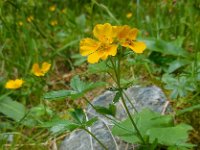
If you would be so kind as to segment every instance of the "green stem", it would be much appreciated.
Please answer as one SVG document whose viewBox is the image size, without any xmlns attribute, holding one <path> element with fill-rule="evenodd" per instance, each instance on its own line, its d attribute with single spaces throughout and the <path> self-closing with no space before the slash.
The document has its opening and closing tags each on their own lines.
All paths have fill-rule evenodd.
<svg viewBox="0 0 200 150">
<path fill-rule="evenodd" d="M 83 97 L 86 102 L 95 110 L 96 110 L 94 105 L 84 96 L 85 97 Z"/>
<path fill-rule="evenodd" d="M 132 107 L 135 111 L 137 114 L 138 112 L 134 105 L 131 101 L 127 95 L 124 91 L 124 89 L 122 92 L 125 96 L 127 100 L 128 100 Z"/>
<path fill-rule="evenodd" d="M 125 102 L 125 100 L 122 94 L 121 99 L 122 97 L 122 102 L 129 117 L 131 121 L 131 122 L 135 129 L 139 137 L 143 143 L 144 145 L 145 143 L 145 142 L 138 128 L 137 127 L 137 126 L 132 117 Z"/>
<path fill-rule="evenodd" d="M 96 136 L 91 132 L 87 129 L 85 128 L 82 129 L 84 130 L 94 138 L 102 147 L 103 148 L 106 150 L 108 150 L 108 149 Z"/>
<path fill-rule="evenodd" d="M 131 122 L 137 133 L 139 137 L 144 145 L 146 144 L 138 128 L 137 127 L 137 126 L 132 117 L 129 111 L 124 98 L 123 95 L 123 93 L 121 97 L 122 101 L 122 102 L 124 106 L 129 118 L 130 118 Z M 113 61 L 111 57 L 111 62 L 113 66 L 113 68 L 116 78 L 117 83 L 116 83 L 118 87 L 118 89 L 121 89 L 120 76 L 120 59 L 119 57 L 121 56 L 117 57 L 118 59 L 118 64 L 116 69 L 116 66 Z M 123 92 L 123 89 L 122 90 Z"/>
</svg>

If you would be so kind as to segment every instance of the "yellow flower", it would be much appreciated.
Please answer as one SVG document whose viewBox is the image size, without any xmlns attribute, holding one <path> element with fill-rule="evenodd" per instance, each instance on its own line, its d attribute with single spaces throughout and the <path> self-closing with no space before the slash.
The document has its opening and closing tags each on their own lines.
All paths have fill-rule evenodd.
<svg viewBox="0 0 200 150">
<path fill-rule="evenodd" d="M 19 21 L 18 24 L 19 26 L 23 26 L 23 22 L 21 21 Z"/>
<path fill-rule="evenodd" d="M 56 26 L 58 24 L 57 20 L 53 20 L 50 22 L 51 26 Z"/>
<path fill-rule="evenodd" d="M 5 85 L 5 88 L 10 89 L 17 89 L 21 87 L 24 82 L 22 79 L 17 79 L 15 80 L 8 80 Z"/>
<path fill-rule="evenodd" d="M 56 5 L 53 5 L 49 7 L 49 11 L 53 12 L 54 11 L 56 10 Z"/>
<path fill-rule="evenodd" d="M 46 62 L 43 62 L 41 68 L 40 67 L 38 63 L 34 63 L 32 67 L 32 73 L 36 76 L 44 76 L 49 70 L 51 66 L 52 65 Z"/>
<path fill-rule="evenodd" d="M 115 56 L 117 52 L 117 47 L 119 47 L 115 44 L 113 44 L 113 40 L 114 36 L 113 27 L 108 23 L 104 23 L 106 24 L 98 24 L 94 27 L 93 32 L 94 36 L 99 40 L 94 40 L 90 38 L 86 38 L 80 41 L 80 54 L 83 56 L 88 56 L 88 58 L 87 59 L 89 63 L 97 63 L 100 59 L 104 60 L 107 59 L 108 56 Z"/>
<path fill-rule="evenodd" d="M 34 19 L 34 17 L 32 15 L 28 17 L 27 20 L 29 23 L 33 21 Z"/>
<path fill-rule="evenodd" d="M 143 52 L 146 48 L 146 44 L 144 42 L 136 41 L 137 33 L 138 33 L 138 29 L 134 28 L 130 28 L 129 26 L 125 25 L 123 26 L 117 26 L 113 27 L 118 40 L 119 40 L 120 44 L 125 47 L 132 49 L 135 53 L 143 53 Z"/>
<path fill-rule="evenodd" d="M 126 14 L 126 18 L 130 19 L 132 17 L 132 13 L 130 12 Z"/>
</svg>

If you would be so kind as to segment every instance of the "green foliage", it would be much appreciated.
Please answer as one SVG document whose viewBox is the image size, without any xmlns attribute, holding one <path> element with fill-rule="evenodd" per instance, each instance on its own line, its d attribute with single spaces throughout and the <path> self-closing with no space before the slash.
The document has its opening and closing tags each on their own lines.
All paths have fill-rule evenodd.
<svg viewBox="0 0 200 150">
<path fill-rule="evenodd" d="M 80 98 L 84 96 L 84 94 L 93 89 L 97 87 L 104 86 L 105 84 L 104 82 L 88 83 L 81 81 L 79 77 L 78 76 L 74 76 L 71 80 L 70 83 L 70 87 L 71 85 L 72 90 L 62 90 L 49 92 L 44 95 L 44 99 L 49 100 L 62 99 L 68 97 L 70 97 L 72 99 L 76 99 Z"/>
<path fill-rule="evenodd" d="M 158 113 L 151 111 L 147 109 L 144 109 L 144 110 L 133 116 L 137 126 L 145 141 L 153 145 L 156 140 L 157 145 L 168 146 L 176 146 L 179 148 L 184 147 L 189 148 L 193 145 L 187 143 L 188 137 L 188 133 L 192 128 L 191 126 L 184 124 L 174 125 L 172 116 L 168 115 L 163 116 Z M 113 127 L 112 132 L 113 134 L 118 136 L 123 140 L 127 142 L 137 144 L 137 143 L 141 143 L 141 141 L 131 123 L 130 119 L 128 118 L 120 123 L 120 126 L 116 125 Z M 125 127 L 123 128 L 119 127 L 121 126 Z"/>
<path fill-rule="evenodd" d="M 117 91 L 113 100 L 114 103 L 118 102 L 122 95 L 122 91 Z"/>
<path fill-rule="evenodd" d="M 59 134 L 68 131 L 72 131 L 78 128 L 83 129 L 87 127 L 91 126 L 99 119 L 96 117 L 92 118 L 89 120 L 86 119 L 86 116 L 83 110 L 81 109 L 75 109 L 71 111 L 70 112 L 71 116 L 73 119 L 73 121 L 68 120 L 64 119 L 57 118 L 51 121 L 45 122 L 44 122 L 39 126 L 45 128 L 49 128 L 52 133 L 55 134 Z"/>
<path fill-rule="evenodd" d="M 183 97 L 187 95 L 189 93 L 187 92 L 192 92 L 196 90 L 196 86 L 194 82 L 189 78 L 184 77 L 186 76 L 176 77 L 176 78 L 171 75 L 165 74 L 164 76 L 163 74 L 162 81 L 166 84 L 165 87 L 166 89 L 171 90 L 172 90 L 172 92 L 170 96 L 173 100 L 174 99 L 178 97 Z"/>
<path fill-rule="evenodd" d="M 110 115 L 115 116 L 116 114 L 116 106 L 113 104 L 109 104 L 109 107 L 108 108 L 100 106 L 95 106 L 95 111 L 101 114 L 106 115 Z"/>
<path fill-rule="evenodd" d="M 77 54 L 79 50 L 79 42 L 82 37 L 91 36 L 92 30 L 95 24 L 108 22 L 114 25 L 124 24 L 139 28 L 141 41 L 146 41 L 148 50 L 141 55 L 132 54 L 128 55 L 133 51 L 127 51 L 125 55 L 131 56 L 123 64 L 125 69 L 122 72 L 124 77 L 119 80 L 126 86 L 134 83 L 155 84 L 159 83 L 166 90 L 171 91 L 171 99 L 178 99 L 174 104 L 175 108 L 181 102 L 179 98 L 183 99 L 192 106 L 191 107 L 178 111 L 177 115 L 184 115 L 188 112 L 199 109 L 200 73 L 200 55 L 199 51 L 200 44 L 199 40 L 200 30 L 199 1 L 172 0 L 168 1 L 159 0 L 155 1 L 140 0 L 134 1 L 127 0 L 121 1 L 111 1 L 103 0 L 99 1 L 89 0 L 84 1 L 74 0 L 70 1 L 64 0 L 60 1 L 28 0 L 0 0 L 0 7 L 0 96 L 0 135 L 6 136 L 0 143 L 9 145 L 9 135 L 13 136 L 12 147 L 5 147 L 9 149 L 16 149 L 15 144 L 26 144 L 34 149 L 40 149 L 36 146 L 49 140 L 49 137 L 40 135 L 43 129 L 37 128 L 39 123 L 41 124 L 49 120 L 55 123 L 45 127 L 52 129 L 50 130 L 55 133 L 62 133 L 66 131 L 71 131 L 77 128 L 77 124 L 68 120 L 59 119 L 56 117 L 64 115 L 67 106 L 61 102 L 51 104 L 51 100 L 62 99 L 68 97 L 72 99 L 82 98 L 85 93 L 98 86 L 102 83 L 89 83 L 83 82 L 76 77 L 73 82 L 73 89 L 54 91 L 64 85 L 66 88 L 66 81 L 62 78 L 63 72 L 67 73 L 86 62 L 86 58 Z M 32 77 L 31 70 L 32 63 L 48 61 L 52 64 L 51 73 L 43 78 Z M 104 74 L 111 70 L 110 65 L 105 60 L 97 64 L 89 65 L 87 73 Z M 27 80 L 21 90 L 12 91 L 5 89 L 4 85 L 7 80 L 16 78 L 21 78 Z M 114 115 L 115 110 L 114 105 L 107 107 L 97 107 L 99 113 Z M 117 92 L 114 99 L 114 103 L 118 101 L 121 93 Z M 134 15 L 130 18 L 126 18 L 126 14 L 130 12 Z M 172 150 L 178 149 L 176 146 L 171 146 L 167 149 Z M 35 18 L 30 22 L 26 20 L 31 16 Z M 50 6 L 55 6 L 55 11 L 50 11 Z M 56 25 L 51 24 L 52 21 L 57 21 Z M 41 101 L 43 95 L 47 101 Z M 50 89 L 53 92 L 43 93 Z M 174 129 L 182 131 L 179 127 Z M 159 141 L 154 141 L 155 146 Z M 198 117 L 194 122 L 198 122 Z M 128 62 L 129 66 L 124 65 Z M 71 107 L 70 103 L 67 107 Z M 91 119 L 90 123 L 94 123 Z"/>
<path fill-rule="evenodd" d="M 109 69 L 107 65 L 106 66 L 106 61 L 102 61 L 102 62 L 94 64 L 89 64 L 88 68 L 88 72 L 91 73 L 104 73 L 108 71 L 109 71 Z"/>
<path fill-rule="evenodd" d="M 9 97 L 5 97 L 1 99 L 0 100 L 0 112 L 4 114 L 8 117 L 16 121 L 19 121 L 25 116 L 26 110 L 25 106 L 18 102 L 13 100 Z"/>
<path fill-rule="evenodd" d="M 188 56 L 188 52 L 186 51 L 182 48 L 171 42 L 167 42 L 162 40 L 152 39 L 147 39 L 149 40 L 144 40 L 147 45 L 148 49 L 152 50 L 153 51 L 159 52 L 164 54 L 169 55 L 177 56 L 186 57 Z"/>
</svg>

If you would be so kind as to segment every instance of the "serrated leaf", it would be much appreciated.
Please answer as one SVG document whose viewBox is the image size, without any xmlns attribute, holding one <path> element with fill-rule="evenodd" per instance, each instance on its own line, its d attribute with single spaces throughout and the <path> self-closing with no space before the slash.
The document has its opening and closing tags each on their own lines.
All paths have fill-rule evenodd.
<svg viewBox="0 0 200 150">
<path fill-rule="evenodd" d="M 75 76 L 75 78 L 74 76 L 70 82 L 70 86 L 72 87 L 73 91 L 72 93 L 71 91 L 71 95 L 70 95 L 72 99 L 77 99 L 83 96 L 84 96 L 85 93 L 97 87 L 104 86 L 105 84 L 105 82 L 101 82 L 91 83 L 84 82 L 80 80 L 79 76 Z"/>
<path fill-rule="evenodd" d="M 106 115 L 110 115 L 115 116 L 116 112 L 116 106 L 112 104 L 109 104 L 109 108 L 104 107 L 100 106 L 95 106 L 95 109 L 98 113 Z"/>
<path fill-rule="evenodd" d="M 161 116 L 160 114 L 147 109 L 145 109 L 143 110 L 137 114 L 136 113 L 133 117 L 139 130 L 143 137 L 143 138 L 148 139 L 146 132 L 149 128 L 156 127 L 163 127 L 170 126 L 172 123 L 172 117 L 170 116 Z M 139 138 L 138 138 L 135 130 L 129 118 L 127 118 L 127 119 L 121 122 L 120 125 L 121 126 L 122 126 L 126 129 L 120 128 L 121 127 L 115 125 L 112 130 L 112 132 L 113 134 L 118 136 L 127 142 L 134 143 L 139 143 L 141 142 Z"/>
<path fill-rule="evenodd" d="M 98 117 L 95 117 L 91 119 L 86 122 L 85 125 L 88 126 L 88 127 L 93 125 L 98 119 Z"/>
<path fill-rule="evenodd" d="M 70 113 L 73 118 L 77 123 L 82 125 L 83 124 L 86 122 L 86 118 L 85 114 L 83 110 L 78 108 L 79 109 L 76 109 L 72 111 L 70 111 Z"/>
<path fill-rule="evenodd" d="M 71 79 L 70 83 L 70 87 L 74 90 L 78 92 L 82 92 L 85 86 L 85 83 L 80 80 L 79 76 L 75 76 Z"/>
<path fill-rule="evenodd" d="M 11 118 L 16 121 L 20 121 L 25 115 L 25 106 L 20 103 L 16 101 L 14 101 L 9 97 L 4 97 L 4 98 L 0 100 L 0 112 L 7 116 L 7 117 Z"/>
<path fill-rule="evenodd" d="M 184 124 L 180 124 L 178 125 L 173 127 L 157 128 L 153 128 L 149 129 L 146 133 L 149 137 L 149 142 L 152 143 L 153 143 L 154 140 L 157 139 L 159 144 L 170 146 L 182 146 L 186 147 L 189 145 L 186 143 L 188 139 L 188 131 L 193 129 L 192 128 L 192 127 L 188 125 Z"/>
<path fill-rule="evenodd" d="M 137 127 L 145 141 L 147 141 L 151 143 L 151 144 L 155 144 L 155 142 L 161 145 L 168 146 L 177 146 L 185 148 L 194 146 L 191 144 L 187 143 L 188 137 L 188 131 L 192 129 L 191 126 L 184 124 L 180 124 L 176 126 L 174 126 L 172 121 L 172 117 L 168 115 L 167 116 L 163 116 L 158 113 L 145 109 L 140 112 L 133 117 Z M 119 126 L 123 126 L 123 128 L 120 127 L 115 125 L 112 130 L 113 134 L 118 136 L 125 141 L 131 143 L 138 144 L 136 143 L 141 143 L 140 139 L 138 138 L 136 132 L 131 123 L 130 119 L 129 118 L 119 124 L 121 125 Z"/>
</svg>

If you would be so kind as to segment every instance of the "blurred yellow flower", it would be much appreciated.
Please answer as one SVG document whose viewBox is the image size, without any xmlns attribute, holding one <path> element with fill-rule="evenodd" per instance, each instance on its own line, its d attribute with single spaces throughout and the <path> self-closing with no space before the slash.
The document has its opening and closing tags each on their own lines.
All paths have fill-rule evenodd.
<svg viewBox="0 0 200 150">
<path fill-rule="evenodd" d="M 23 22 L 21 21 L 19 21 L 18 24 L 19 26 L 23 26 Z"/>
<path fill-rule="evenodd" d="M 126 14 L 126 18 L 130 19 L 132 17 L 132 13 L 130 12 Z"/>
<path fill-rule="evenodd" d="M 32 73 L 36 76 L 44 76 L 49 70 L 51 66 L 52 65 L 46 62 L 43 62 L 41 68 L 40 67 L 38 63 L 34 63 L 32 67 Z"/>
<path fill-rule="evenodd" d="M 49 11 L 53 12 L 54 11 L 56 10 L 56 5 L 53 5 L 49 7 Z"/>
<path fill-rule="evenodd" d="M 10 89 L 17 89 L 21 87 L 24 82 L 22 79 L 17 79 L 15 80 L 8 80 L 5 85 L 5 88 Z"/>
<path fill-rule="evenodd" d="M 114 56 L 116 55 L 118 45 L 114 44 L 113 43 L 113 39 L 114 35 L 113 28 L 109 23 L 104 23 L 106 24 L 98 24 L 94 27 L 93 32 L 94 36 L 99 40 L 94 40 L 90 38 L 86 38 L 80 41 L 80 54 L 83 56 L 88 56 L 86 60 L 90 63 L 97 63 L 100 59 L 105 60 L 109 55 Z"/>
<path fill-rule="evenodd" d="M 50 22 L 51 26 L 56 26 L 58 24 L 57 20 L 53 20 Z"/>
<path fill-rule="evenodd" d="M 138 33 L 138 29 L 134 28 L 131 28 L 127 25 L 123 25 L 125 26 L 116 26 L 115 25 L 114 30 L 116 34 L 117 38 L 122 46 L 132 49 L 135 53 L 143 53 L 143 52 L 146 48 L 146 44 L 144 42 L 136 41 L 137 33 Z"/>
<path fill-rule="evenodd" d="M 35 18 L 31 15 L 32 16 L 27 17 L 27 20 L 29 23 L 33 21 L 34 19 Z"/>
</svg>

